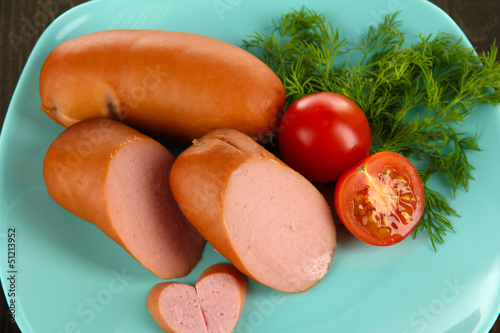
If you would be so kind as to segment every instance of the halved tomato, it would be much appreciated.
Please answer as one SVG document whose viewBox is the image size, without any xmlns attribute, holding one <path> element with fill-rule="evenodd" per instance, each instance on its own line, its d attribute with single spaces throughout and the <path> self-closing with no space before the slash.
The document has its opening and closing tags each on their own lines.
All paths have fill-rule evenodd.
<svg viewBox="0 0 500 333">
<path fill-rule="evenodd" d="M 366 243 L 379 246 L 385 246 L 395 244 L 401 241 L 411 233 L 418 223 L 424 210 L 424 191 L 422 182 L 416 169 L 412 163 L 402 155 L 391 152 L 381 152 L 366 157 L 342 175 L 336 185 L 334 197 L 335 210 L 345 227 L 355 236 Z"/>
</svg>

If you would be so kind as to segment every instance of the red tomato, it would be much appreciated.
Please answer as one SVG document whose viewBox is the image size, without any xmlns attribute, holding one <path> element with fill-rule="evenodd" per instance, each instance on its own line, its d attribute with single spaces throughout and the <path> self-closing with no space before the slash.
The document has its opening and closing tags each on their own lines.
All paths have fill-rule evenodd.
<svg viewBox="0 0 500 333">
<path fill-rule="evenodd" d="M 328 92 L 322 92 L 305 96 L 294 103 L 289 107 L 282 118 L 278 132 L 278 143 L 281 155 L 284 162 L 311 181 L 321 183 L 335 181 L 349 168 L 368 155 L 371 147 L 371 133 L 368 121 L 362 110 L 351 100 L 339 94 Z"/>
<path fill-rule="evenodd" d="M 380 246 L 392 245 L 401 241 L 411 233 L 421 218 L 424 208 L 424 191 L 422 182 L 416 169 L 410 161 L 400 154 L 389 152 L 381 152 L 366 157 L 341 176 L 336 185 L 334 196 L 334 202 L 336 211 L 343 224 L 356 237 L 369 244 Z"/>
</svg>

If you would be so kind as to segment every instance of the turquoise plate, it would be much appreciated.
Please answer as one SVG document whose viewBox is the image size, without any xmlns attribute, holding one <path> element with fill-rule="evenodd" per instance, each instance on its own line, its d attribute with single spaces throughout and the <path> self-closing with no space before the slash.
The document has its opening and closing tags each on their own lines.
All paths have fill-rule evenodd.
<svg viewBox="0 0 500 333">
<path fill-rule="evenodd" d="M 149 28 L 184 31 L 206 35 L 239 45 L 246 36 L 265 29 L 282 14 L 305 3 L 311 8 L 323 13 L 352 41 L 371 25 L 379 23 L 385 14 L 400 10 L 406 36 L 444 31 L 467 39 L 454 22 L 431 3 L 421 0 L 357 0 L 347 1 L 297 0 L 281 1 L 205 0 L 201 1 L 135 0 L 95 0 L 76 7 L 62 15 L 47 28 L 33 49 L 16 89 L 1 134 L 0 153 L 0 263 L 2 284 L 8 300 L 12 302 L 17 322 L 23 333 L 66 333 L 73 332 L 108 333 L 162 332 L 147 312 L 145 302 L 149 289 L 160 280 L 133 260 L 129 255 L 92 225 L 76 218 L 53 202 L 46 192 L 42 176 L 42 163 L 46 149 L 63 129 L 39 110 L 38 78 L 41 66 L 49 51 L 64 40 L 93 31 L 121 28 Z M 243 333 L 310 332 L 385 333 L 444 332 L 453 333 L 488 332 L 500 311 L 500 227 L 498 211 L 500 120 L 499 108 L 479 104 L 468 119 L 464 131 L 479 132 L 478 142 L 484 151 L 470 154 L 470 159 L 476 168 L 469 192 L 459 191 L 453 200 L 449 186 L 437 183 L 435 187 L 447 195 L 462 217 L 451 219 L 457 233 L 446 236 L 446 243 L 434 253 L 426 233 L 388 248 L 373 247 L 358 241 L 339 228 L 339 242 L 331 268 L 325 279 L 309 291 L 298 294 L 283 294 L 251 281 L 246 302 L 235 332 Z M 202 260 L 191 274 L 179 281 L 193 284 L 205 268 L 224 259 L 208 245 Z"/>
</svg>

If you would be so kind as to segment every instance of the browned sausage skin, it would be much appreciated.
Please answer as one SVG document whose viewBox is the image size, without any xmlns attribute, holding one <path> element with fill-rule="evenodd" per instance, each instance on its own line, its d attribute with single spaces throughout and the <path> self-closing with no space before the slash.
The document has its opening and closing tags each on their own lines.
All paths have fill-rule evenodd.
<svg viewBox="0 0 500 333">
<path fill-rule="evenodd" d="M 207 134 L 178 156 L 171 170 L 170 183 L 173 195 L 187 218 L 213 247 L 224 256 L 242 272 L 260 283 L 284 292 L 301 292 L 310 288 L 324 277 L 330 265 L 336 244 L 336 231 L 329 206 L 319 191 L 308 181 L 243 133 L 229 129 L 219 129 Z"/>
<path fill-rule="evenodd" d="M 177 140 L 188 143 L 213 129 L 226 127 L 235 128 L 252 137 L 268 136 L 275 127 L 284 106 L 285 94 L 282 83 L 269 67 L 248 52 L 236 46 L 208 37 L 189 33 L 153 30 L 112 30 L 92 33 L 74 38 L 60 44 L 48 55 L 41 69 L 39 89 L 42 103 L 41 108 L 55 121 L 67 127 L 83 119 L 103 117 L 119 120 L 153 137 Z"/>
<path fill-rule="evenodd" d="M 156 141 L 125 125 L 115 121 L 104 119 L 90 119 L 76 124 L 68 128 L 56 138 L 46 153 L 43 169 L 44 180 L 49 194 L 61 206 L 77 216 L 94 224 L 108 236 L 120 245 L 145 267 L 161 278 L 181 277 L 188 274 L 200 259 L 205 241 L 183 216 L 171 193 L 168 182 L 168 177 L 174 158 L 167 149 Z"/>
</svg>

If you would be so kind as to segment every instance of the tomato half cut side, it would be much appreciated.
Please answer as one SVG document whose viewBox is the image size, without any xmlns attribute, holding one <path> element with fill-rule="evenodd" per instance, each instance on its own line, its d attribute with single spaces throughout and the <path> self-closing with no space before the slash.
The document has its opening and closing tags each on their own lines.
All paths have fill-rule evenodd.
<svg viewBox="0 0 500 333">
<path fill-rule="evenodd" d="M 395 244 L 406 238 L 414 229 L 422 216 L 424 208 L 424 191 L 422 182 L 416 169 L 410 161 L 402 155 L 391 152 L 381 152 L 366 157 L 353 167 L 344 173 L 337 182 L 334 195 L 334 202 L 336 211 L 343 224 L 357 238 L 369 244 L 379 246 L 386 246 Z"/>
</svg>

